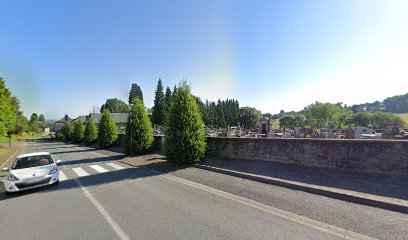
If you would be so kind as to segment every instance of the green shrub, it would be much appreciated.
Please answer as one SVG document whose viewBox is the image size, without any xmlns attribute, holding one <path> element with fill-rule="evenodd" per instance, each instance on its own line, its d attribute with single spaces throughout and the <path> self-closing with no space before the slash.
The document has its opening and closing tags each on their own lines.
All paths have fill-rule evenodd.
<svg viewBox="0 0 408 240">
<path fill-rule="evenodd" d="M 75 143 L 81 143 L 83 141 L 85 128 L 84 127 L 83 123 L 79 120 L 78 120 L 74 123 L 74 127 L 73 140 Z"/>
<path fill-rule="evenodd" d="M 172 100 L 169 110 L 166 115 L 165 130 L 164 142 L 165 148 L 165 152 L 169 161 L 175 165 L 179 165 L 197 162 L 205 155 L 206 144 L 202 118 L 194 98 L 191 94 L 188 86 L 182 86 L 175 94 Z"/>
<path fill-rule="evenodd" d="M 96 142 L 97 138 L 98 138 L 98 134 L 96 126 L 93 121 L 92 118 L 89 117 L 87 121 L 86 122 L 85 127 L 84 138 L 83 140 L 87 146 L 91 145 Z"/>
<path fill-rule="evenodd" d="M 139 98 L 134 98 L 132 103 L 133 105 L 129 114 L 126 129 L 126 133 L 124 141 L 124 145 L 125 151 L 127 155 L 134 154 L 140 154 L 146 152 L 151 146 L 153 142 L 153 136 L 152 125 L 147 115 L 146 110 L 142 102 Z M 131 138 L 133 140 L 130 142 Z"/>
<path fill-rule="evenodd" d="M 98 142 L 100 147 L 103 148 L 108 148 L 113 146 L 118 137 L 118 133 L 116 124 L 115 123 L 109 110 L 105 109 L 103 112 L 99 125 L 98 134 Z"/>
<path fill-rule="evenodd" d="M 63 136 L 64 141 L 66 141 L 66 142 L 71 140 L 72 136 L 71 132 L 72 126 L 72 124 L 70 123 L 66 123 L 61 129 L 61 133 Z"/>
</svg>

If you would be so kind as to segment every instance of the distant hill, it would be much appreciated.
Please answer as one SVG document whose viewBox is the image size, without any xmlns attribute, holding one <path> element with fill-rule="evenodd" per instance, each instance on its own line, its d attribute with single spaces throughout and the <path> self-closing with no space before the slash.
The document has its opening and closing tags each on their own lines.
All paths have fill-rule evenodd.
<svg viewBox="0 0 408 240">
<path fill-rule="evenodd" d="M 384 101 L 380 102 L 381 101 L 376 101 L 372 103 L 367 103 L 355 105 L 348 107 L 353 113 L 364 112 L 369 112 L 373 113 L 377 111 L 387 112 L 399 114 L 402 113 L 408 113 L 408 93 L 404 95 L 399 95 L 386 98 Z"/>
<path fill-rule="evenodd" d="M 45 121 L 47 125 L 52 125 L 57 121 L 59 120 L 50 120 L 52 119 L 48 120 Z"/>
</svg>

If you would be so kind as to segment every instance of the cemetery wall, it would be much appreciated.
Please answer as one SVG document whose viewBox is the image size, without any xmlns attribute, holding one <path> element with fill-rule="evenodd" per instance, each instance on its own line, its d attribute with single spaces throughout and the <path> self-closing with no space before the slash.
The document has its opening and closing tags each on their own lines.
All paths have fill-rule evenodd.
<svg viewBox="0 0 408 240">
<path fill-rule="evenodd" d="M 408 141 L 400 140 L 349 140 L 345 139 L 339 140 L 333 139 L 279 139 L 257 138 L 231 138 L 207 137 L 207 157 L 214 157 L 226 159 L 253 160 L 258 160 L 309 167 L 327 168 L 344 170 L 349 172 L 380 176 L 387 176 L 408 178 Z"/>
</svg>

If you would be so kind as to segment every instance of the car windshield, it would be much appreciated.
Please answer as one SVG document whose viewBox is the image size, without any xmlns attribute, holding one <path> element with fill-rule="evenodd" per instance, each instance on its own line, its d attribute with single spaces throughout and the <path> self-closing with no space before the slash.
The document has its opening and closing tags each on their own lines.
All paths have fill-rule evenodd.
<svg viewBox="0 0 408 240">
<path fill-rule="evenodd" d="M 19 158 L 17 158 L 13 164 L 12 169 L 20 169 L 33 167 L 51 164 L 54 163 L 54 162 L 50 155 L 39 155 L 35 156 L 31 156 Z"/>
</svg>

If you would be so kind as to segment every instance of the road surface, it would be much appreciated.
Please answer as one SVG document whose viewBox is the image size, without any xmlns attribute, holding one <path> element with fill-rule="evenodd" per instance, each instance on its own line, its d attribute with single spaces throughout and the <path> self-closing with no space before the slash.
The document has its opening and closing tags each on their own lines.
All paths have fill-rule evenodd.
<svg viewBox="0 0 408 240">
<path fill-rule="evenodd" d="M 145 168 L 134 168 L 118 162 L 121 156 L 107 156 L 95 151 L 68 144 L 42 141 L 27 143 L 21 152 L 48 151 L 61 161 L 61 183 L 57 186 L 6 196 L 2 184 L 0 188 L 0 239 L 184 239 L 381 239 L 408 239 L 408 215 L 341 201 L 298 191 L 278 187 L 194 168 L 189 168 L 164 172 L 159 169 Z"/>
</svg>

